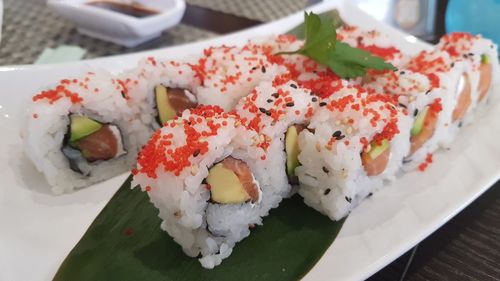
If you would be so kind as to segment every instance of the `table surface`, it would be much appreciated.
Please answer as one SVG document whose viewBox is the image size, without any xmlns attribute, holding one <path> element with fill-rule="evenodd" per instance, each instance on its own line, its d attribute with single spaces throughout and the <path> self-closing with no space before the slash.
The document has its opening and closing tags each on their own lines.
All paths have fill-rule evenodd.
<svg viewBox="0 0 500 281">
<path fill-rule="evenodd" d="M 134 48 L 126 48 L 85 36 L 77 33 L 75 27 L 47 9 L 43 0 L 4 0 L 3 38 L 0 47 L 0 65 L 33 63 L 45 48 L 63 45 L 77 45 L 87 50 L 85 58 L 89 58 L 128 53 L 168 46 L 207 38 L 253 26 L 260 23 L 273 20 L 303 9 L 316 1 L 306 0 L 187 0 L 187 8 L 185 16 L 180 24 L 164 33 L 157 39 Z M 463 211 L 414 248 L 371 277 L 371 281 L 386 280 L 500 280 L 500 182 L 497 183 Z M 439 1 L 436 34 L 443 32 L 443 16 L 447 1 Z"/>
</svg>

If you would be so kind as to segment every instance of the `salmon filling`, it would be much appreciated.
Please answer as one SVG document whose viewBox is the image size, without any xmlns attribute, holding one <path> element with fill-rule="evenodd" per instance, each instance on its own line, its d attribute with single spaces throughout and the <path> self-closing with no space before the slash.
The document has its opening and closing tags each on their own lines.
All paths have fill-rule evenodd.
<svg viewBox="0 0 500 281">
<path fill-rule="evenodd" d="M 361 156 L 362 164 L 367 175 L 370 176 L 375 176 L 380 174 L 385 171 L 389 162 L 390 156 L 390 144 L 388 140 L 383 140 L 381 144 L 377 145 L 371 143 L 369 151 L 362 151 Z"/>
<path fill-rule="evenodd" d="M 196 99 L 191 95 L 189 95 L 185 89 L 177 88 L 172 88 L 161 85 L 155 86 L 155 98 L 156 106 L 158 111 L 157 120 L 160 125 L 162 125 L 170 120 L 174 119 L 176 116 L 180 116 L 184 110 L 196 107 L 197 105 Z"/>
<path fill-rule="evenodd" d="M 206 181 L 210 189 L 212 201 L 222 204 L 238 204 L 250 201 L 253 203 L 259 201 L 260 195 L 260 189 L 248 165 L 241 160 L 231 157 L 227 157 L 221 162 L 213 166 L 209 171 Z"/>
<path fill-rule="evenodd" d="M 491 85 L 493 68 L 491 62 L 490 64 L 489 59 L 487 55 L 482 55 L 481 58 L 481 64 L 479 68 L 480 76 L 478 87 L 478 90 L 477 88 L 479 94 L 478 99 L 479 102 L 483 100 L 487 95 Z"/>
<path fill-rule="evenodd" d="M 422 147 L 434 134 L 436 127 L 438 119 L 438 114 L 434 112 L 427 107 L 427 108 L 420 113 L 421 114 L 420 118 L 423 118 L 423 123 L 420 132 L 411 134 L 410 141 L 411 144 L 409 156 L 413 155 L 416 151 Z M 418 123 L 419 116 L 417 116 L 415 123 Z"/>
<path fill-rule="evenodd" d="M 118 141 L 112 131 L 109 125 L 104 125 L 101 129 L 90 135 L 78 142 L 77 147 L 81 151 L 83 156 L 90 162 L 101 160 L 108 160 L 115 157 L 118 152 Z"/>
<path fill-rule="evenodd" d="M 106 161 L 120 156 L 127 153 L 124 149 L 120 132 L 117 126 L 110 124 L 103 124 L 87 117 L 78 115 L 70 115 L 70 121 L 69 130 L 65 137 L 63 144 L 62 151 L 69 161 L 70 168 L 76 172 L 86 175 L 90 174 L 89 167 L 84 163 L 91 163 L 97 161 Z"/>
<path fill-rule="evenodd" d="M 452 121 L 454 122 L 463 118 L 468 109 L 471 104 L 472 100 L 471 93 L 471 87 L 470 80 L 467 74 L 463 74 L 460 79 L 458 83 L 458 92 L 460 92 L 458 97 L 457 104 L 452 114 Z"/>
</svg>

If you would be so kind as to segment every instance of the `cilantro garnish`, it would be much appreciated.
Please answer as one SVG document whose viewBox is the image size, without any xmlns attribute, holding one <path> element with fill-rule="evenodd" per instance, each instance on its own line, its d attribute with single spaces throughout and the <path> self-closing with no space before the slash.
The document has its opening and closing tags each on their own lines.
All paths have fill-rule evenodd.
<svg viewBox="0 0 500 281">
<path fill-rule="evenodd" d="M 327 66 L 341 78 L 353 78 L 366 75 L 367 69 L 384 70 L 397 70 L 392 64 L 386 62 L 381 58 L 361 49 L 352 47 L 345 43 L 337 41 L 335 25 L 327 18 L 323 18 L 311 12 L 309 13 L 305 12 L 304 18 L 305 30 L 305 43 L 303 47 L 298 50 L 291 52 L 281 52 L 280 55 L 293 54 L 300 54 L 308 57 L 319 63 Z"/>
</svg>

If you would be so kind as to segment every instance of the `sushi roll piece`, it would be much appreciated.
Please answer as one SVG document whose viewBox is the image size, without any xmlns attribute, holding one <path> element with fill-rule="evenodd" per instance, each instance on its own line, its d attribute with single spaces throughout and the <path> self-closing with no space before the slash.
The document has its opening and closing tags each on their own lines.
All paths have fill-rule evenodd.
<svg viewBox="0 0 500 281">
<path fill-rule="evenodd" d="M 472 99 L 473 101 L 471 80 L 468 74 L 471 66 L 463 61 L 453 61 L 450 57 L 447 52 L 436 49 L 432 51 L 423 51 L 415 57 L 411 59 L 406 68 L 411 71 L 420 73 L 428 77 L 437 98 L 440 98 L 440 110 L 436 132 L 438 132 L 438 143 L 441 148 L 449 148 L 466 119 L 471 113 L 473 108 Z"/>
<path fill-rule="evenodd" d="M 117 79 L 124 88 L 128 104 L 132 108 L 139 119 L 150 127 L 147 141 L 154 130 L 160 128 L 163 124 L 181 114 L 185 109 L 194 108 L 198 103 L 193 91 L 201 84 L 195 73 L 187 62 L 169 60 L 171 61 L 161 60 L 153 57 L 149 57 L 139 62 L 137 67 L 122 74 Z"/>
<path fill-rule="evenodd" d="M 377 93 L 369 93 L 360 87 L 350 85 L 344 82 L 344 86 L 329 97 L 321 100 L 319 106 L 311 120 L 308 129 L 301 132 L 298 140 L 300 151 L 298 158 L 301 164 L 295 170 L 300 182 L 299 194 L 303 197 L 306 204 L 335 220 L 339 220 L 344 217 L 365 198 L 381 187 L 386 180 L 393 180 L 401 167 L 403 158 L 408 154 L 410 147 L 409 143 L 411 123 L 411 118 L 396 106 L 394 100 L 391 96 Z"/>
<path fill-rule="evenodd" d="M 466 73 L 470 81 L 471 87 L 472 107 L 485 101 L 493 89 L 493 85 L 500 83 L 500 77 L 497 46 L 491 40 L 481 37 L 481 35 L 472 35 L 468 33 L 455 32 L 446 35 L 442 37 L 436 47 L 438 49 L 447 52 L 453 62 L 458 62 L 463 61 L 469 65 L 469 69 Z"/>
<path fill-rule="evenodd" d="M 417 168 L 422 170 L 426 168 L 431 155 L 439 148 L 439 141 L 449 128 L 445 124 L 448 119 L 444 114 L 442 107 L 442 99 L 446 100 L 446 92 L 441 89 L 426 75 L 406 69 L 402 70 L 372 74 L 366 77 L 364 87 L 370 92 L 378 92 L 390 95 L 397 99 L 398 105 L 403 111 L 407 112 L 412 120 L 412 125 L 410 131 L 410 151 L 403 161 L 403 169 L 407 171 Z"/>
<path fill-rule="evenodd" d="M 279 202 L 292 194 L 292 185 L 298 185 L 298 180 L 295 174 L 295 169 L 298 165 L 298 135 L 308 124 L 318 103 L 318 98 L 312 95 L 309 90 L 298 87 L 296 81 L 276 79 L 272 82 L 262 82 L 247 96 L 241 99 L 234 109 L 250 127 L 263 135 L 269 142 L 266 146 L 267 156 L 264 162 L 268 162 L 270 169 L 268 174 L 272 174 L 271 181 L 272 189 L 264 191 L 263 201 L 268 201 L 268 206 L 277 207 Z M 264 210 L 265 214 L 269 210 Z"/>
<path fill-rule="evenodd" d="M 144 129 L 143 123 L 134 121 L 133 111 L 128 107 L 123 94 L 123 87 L 109 73 L 102 71 L 95 71 L 77 79 L 62 79 L 57 86 L 48 90 L 44 90 L 34 96 L 28 110 L 28 119 L 22 135 L 27 155 L 35 165 L 38 170 L 43 173 L 55 194 L 59 194 L 72 191 L 106 179 L 129 170 L 133 166 L 139 147 L 138 140 Z"/>
<path fill-rule="evenodd" d="M 192 69 L 196 72 L 196 76 L 201 80 L 201 86 L 197 87 L 195 91 L 199 103 L 207 105 L 218 105 L 227 111 L 233 109 L 239 99 L 249 94 L 251 90 L 263 81 L 272 81 L 275 76 L 286 72 L 286 67 L 276 63 L 270 59 L 266 54 L 252 49 L 248 44 L 242 47 L 226 46 L 212 47 L 204 50 L 204 56 L 199 59 L 197 63 L 191 65 Z"/>
<path fill-rule="evenodd" d="M 133 182 L 140 185 L 142 190 L 146 191 L 151 201 L 159 211 L 159 216 L 162 220 L 161 226 L 183 249 L 186 254 L 193 257 L 202 256 L 199 260 L 204 268 L 214 268 L 230 255 L 235 244 L 249 235 L 252 226 L 262 223 L 261 211 L 269 208 L 264 197 L 272 187 L 269 181 L 271 167 L 265 166 L 272 164 L 264 161 L 268 155 L 263 148 L 265 139 L 255 131 L 246 126 L 236 113 L 226 113 L 218 106 L 200 106 L 194 109 L 184 111 L 181 117 L 167 122 L 164 127 L 155 132 L 138 156 L 137 168 L 132 171 L 134 175 Z"/>
</svg>

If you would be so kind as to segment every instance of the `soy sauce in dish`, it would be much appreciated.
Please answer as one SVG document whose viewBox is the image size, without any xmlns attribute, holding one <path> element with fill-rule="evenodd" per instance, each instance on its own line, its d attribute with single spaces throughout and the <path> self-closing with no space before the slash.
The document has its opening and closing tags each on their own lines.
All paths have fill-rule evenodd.
<svg viewBox="0 0 500 281">
<path fill-rule="evenodd" d="M 159 12 L 148 8 L 141 5 L 132 3 L 132 4 L 123 3 L 112 1 L 93 1 L 85 4 L 92 6 L 101 8 L 120 13 L 139 18 L 142 18 L 154 15 L 159 13 Z"/>
</svg>

